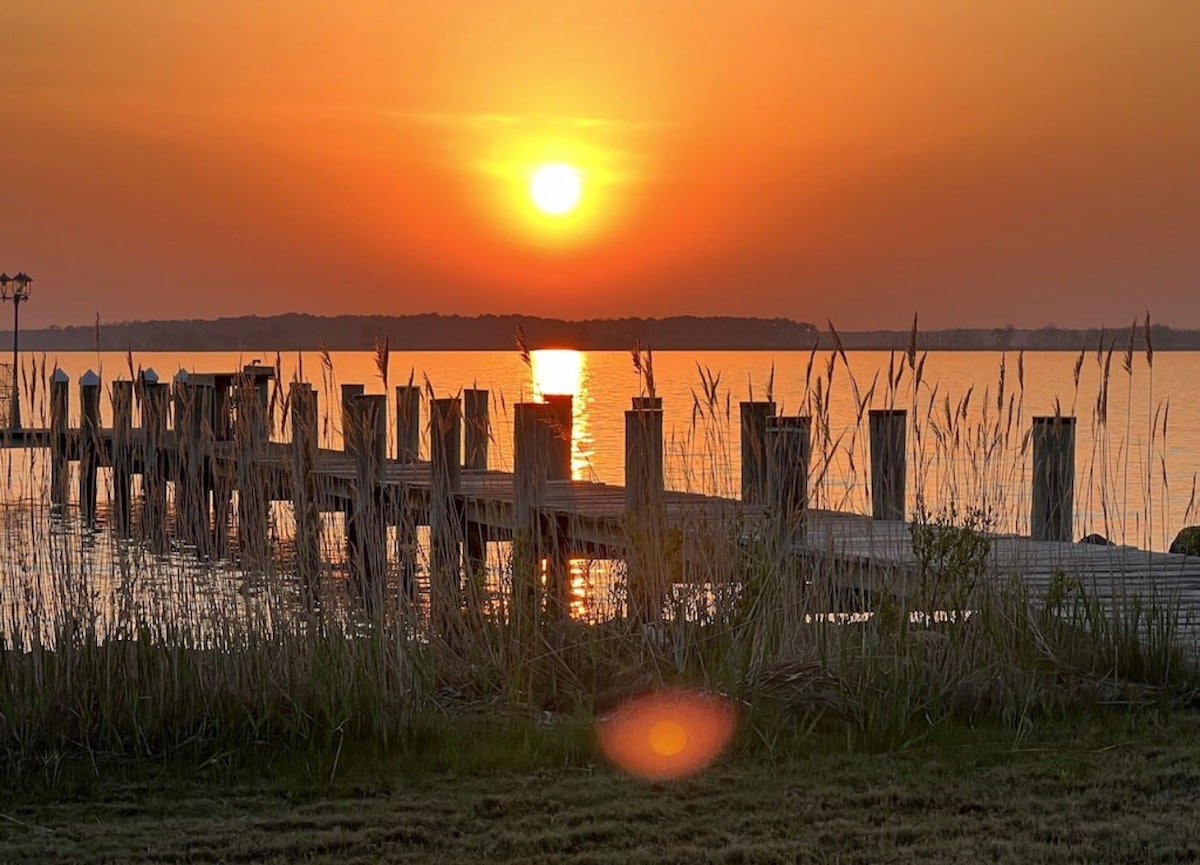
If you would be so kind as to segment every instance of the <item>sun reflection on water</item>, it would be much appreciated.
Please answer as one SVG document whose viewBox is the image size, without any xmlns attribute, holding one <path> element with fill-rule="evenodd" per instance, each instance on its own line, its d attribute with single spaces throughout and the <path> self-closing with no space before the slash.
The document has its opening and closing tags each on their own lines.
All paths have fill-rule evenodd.
<svg viewBox="0 0 1200 865">
<path fill-rule="evenodd" d="M 589 370 L 586 353 L 568 349 L 541 349 L 530 352 L 530 365 L 534 399 L 543 400 L 546 395 L 568 394 L 573 397 L 571 458 L 572 476 L 575 480 L 589 478 L 593 449 L 593 442 L 589 411 L 591 399 Z"/>
</svg>

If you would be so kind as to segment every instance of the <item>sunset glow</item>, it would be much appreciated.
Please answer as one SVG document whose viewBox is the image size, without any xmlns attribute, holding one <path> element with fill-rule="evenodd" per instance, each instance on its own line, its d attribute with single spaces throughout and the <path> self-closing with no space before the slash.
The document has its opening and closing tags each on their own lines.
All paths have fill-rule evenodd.
<svg viewBox="0 0 1200 865">
<path fill-rule="evenodd" d="M 919 308 L 923 327 L 1116 323 L 1129 317 L 1128 291 L 1174 326 L 1200 326 L 1197 169 L 1200 3 L 1016 4 L 1002 0 L 957 4 L 650 3 L 634 0 L 589 5 L 536 0 L 486 4 L 369 0 L 327 8 L 264 0 L 253 3 L 8 0 L 0 16 L 9 38 L 0 84 L 7 128 L 21 130 L 0 152 L 6 199 L 22 203 L 0 212 L 0 235 L 56 303 L 30 305 L 22 322 L 29 327 L 108 321 L 277 314 L 525 313 L 572 319 L 690 314 L 834 319 L 841 328 L 902 327 Z"/>
</svg>

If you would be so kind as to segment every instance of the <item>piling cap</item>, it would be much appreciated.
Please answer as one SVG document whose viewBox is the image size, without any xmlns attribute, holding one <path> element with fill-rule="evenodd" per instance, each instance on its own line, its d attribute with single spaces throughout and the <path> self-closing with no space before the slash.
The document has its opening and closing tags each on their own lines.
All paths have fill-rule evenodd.
<svg viewBox="0 0 1200 865">
<path fill-rule="evenodd" d="M 141 376 L 143 382 L 154 384 L 158 383 L 159 377 L 156 371 L 152 368 L 148 368 L 142 371 Z"/>
<path fill-rule="evenodd" d="M 175 373 L 175 382 L 178 384 L 187 384 L 188 376 L 188 371 L 181 367 L 179 372 Z"/>
<path fill-rule="evenodd" d="M 100 378 L 93 370 L 89 369 L 80 377 L 80 387 L 98 387 L 100 384 Z"/>
<path fill-rule="evenodd" d="M 58 367 L 55 367 L 50 379 L 52 383 L 69 383 L 69 377 L 65 371 Z"/>
</svg>

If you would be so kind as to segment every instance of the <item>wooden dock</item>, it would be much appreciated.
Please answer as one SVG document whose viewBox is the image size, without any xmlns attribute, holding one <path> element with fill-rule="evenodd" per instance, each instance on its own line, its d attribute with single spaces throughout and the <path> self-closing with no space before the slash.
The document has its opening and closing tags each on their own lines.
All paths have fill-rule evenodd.
<svg viewBox="0 0 1200 865">
<path fill-rule="evenodd" d="M 490 431 L 487 391 L 471 390 L 460 399 L 432 400 L 427 423 L 420 423 L 421 392 L 411 387 L 396 388 L 394 416 L 385 395 L 365 395 L 362 386 L 342 386 L 343 451 L 317 447 L 316 393 L 308 383 L 293 382 L 289 390 L 290 441 L 270 441 L 266 385 L 275 372 L 269 367 L 249 367 L 239 372 L 181 376 L 170 387 L 153 378 L 112 383 L 113 427 L 98 426 L 99 380 L 86 374 L 80 382 L 81 426 L 66 428 L 68 382 L 57 372 L 51 384 L 52 428 L 0 432 L 0 446 L 49 448 L 52 467 L 52 507 L 67 505 L 66 465 L 79 462 L 77 502 L 84 520 L 96 521 L 97 468 L 112 472 L 114 531 L 131 533 L 130 478 L 142 476 L 139 527 L 148 541 L 165 544 L 169 525 L 186 525 L 181 515 L 205 528 L 192 542 L 210 555 L 239 555 L 247 563 L 265 548 L 270 502 L 290 502 L 296 519 L 297 568 L 319 568 L 319 530 L 327 513 L 345 515 L 348 557 L 365 585 L 383 579 L 388 569 L 387 528 L 397 529 L 402 570 L 412 580 L 415 531 L 429 526 L 431 593 L 446 592 L 451 606 L 461 602 L 465 574 L 480 568 L 488 542 L 532 543 L 537 559 L 551 561 L 548 593 L 562 601 L 562 571 L 573 558 L 625 559 L 632 607 L 644 619 L 659 616 L 668 583 L 736 580 L 743 558 L 767 548 L 798 563 L 825 563 L 842 578 L 846 595 L 864 599 L 883 593 L 902 598 L 919 592 L 930 565 L 914 545 L 913 525 L 894 516 L 904 513 L 904 412 L 871 412 L 872 516 L 808 508 L 809 419 L 776 417 L 771 403 L 745 403 L 742 410 L 742 497 L 737 499 L 666 490 L 663 481 L 662 406 L 657 398 L 637 398 L 626 413 L 626 484 L 616 485 L 570 479 L 571 400 L 567 396 L 514 406 L 513 472 L 487 468 Z M 1200 558 L 1149 552 L 1122 546 L 1072 543 L 1074 426 L 1063 418 L 1034 420 L 1033 537 L 990 535 L 985 553 L 987 578 L 1019 586 L 1035 599 L 1083 594 L 1110 609 L 1152 596 L 1179 609 L 1180 624 L 1193 632 L 1200 609 Z M 656 567 L 634 548 L 648 541 L 664 554 Z M 421 429 L 428 429 L 430 460 L 416 460 Z M 394 454 L 386 452 L 389 416 L 396 427 Z M 226 549 L 230 526 L 236 526 L 237 549 Z M 167 520 L 168 485 L 177 519 Z M 141 424 L 132 423 L 136 398 Z"/>
</svg>

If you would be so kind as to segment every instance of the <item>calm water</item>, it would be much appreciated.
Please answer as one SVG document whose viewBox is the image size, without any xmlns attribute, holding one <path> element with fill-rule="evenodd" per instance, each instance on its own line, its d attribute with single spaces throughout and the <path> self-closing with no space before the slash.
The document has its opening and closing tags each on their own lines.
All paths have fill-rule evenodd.
<svg viewBox="0 0 1200 865">
<path fill-rule="evenodd" d="M 668 487 L 734 494 L 739 487 L 737 402 L 772 394 L 781 414 L 808 413 L 814 394 L 827 403 L 829 448 L 814 444 L 815 495 L 821 505 L 865 509 L 867 438 L 857 422 L 858 407 L 918 407 L 925 465 L 910 457 L 909 494 L 914 499 L 918 478 L 933 508 L 953 497 L 967 503 L 986 500 L 996 512 L 998 529 L 1020 531 L 1027 523 L 1028 456 L 1020 447 L 1031 416 L 1061 411 L 1079 416 L 1077 451 L 1077 534 L 1095 530 L 1125 542 L 1164 548 L 1184 521 L 1200 521 L 1188 508 L 1200 459 L 1200 353 L 1158 353 L 1151 370 L 1144 355 L 1134 356 L 1132 376 L 1123 371 L 1121 354 L 1112 357 L 1106 429 L 1096 425 L 1096 404 L 1104 374 L 1093 351 L 1084 357 L 1077 388 L 1074 379 L 1077 354 L 1048 352 L 1024 355 L 1022 389 L 1018 384 L 1018 355 L 995 352 L 930 352 L 914 396 L 912 370 L 905 370 L 890 399 L 885 385 L 890 365 L 905 362 L 884 352 L 851 352 L 848 371 L 840 358 L 833 360 L 832 388 L 829 384 L 830 354 L 763 352 L 674 352 L 653 355 L 654 389 L 664 399 Z M 574 469 L 577 477 L 622 483 L 624 411 L 647 384 L 626 352 L 537 351 L 527 366 L 517 352 L 392 353 L 389 358 L 389 387 L 412 380 L 445 397 L 473 385 L 492 390 L 494 437 L 491 462 L 497 468 L 511 465 L 511 404 L 546 392 L 575 394 Z M 317 352 L 284 355 L 279 359 L 284 383 L 300 372 L 321 391 L 322 433 L 326 445 L 340 443 L 338 410 L 325 399 L 343 383 L 363 383 L 370 394 L 385 388 L 372 352 L 337 352 L 330 370 Z M 130 376 L 126 354 L 88 352 L 24 358 L 39 367 L 22 401 L 26 426 L 44 425 L 49 410 L 40 368 L 59 365 L 72 379 L 71 422 L 78 422 L 77 380 L 86 369 L 95 369 L 105 383 Z M 165 382 L 181 368 L 198 371 L 232 370 L 253 360 L 275 363 L 274 354 L 249 352 L 143 353 L 133 356 L 135 368 L 154 368 Z M 21 462 L 32 457 L 8 454 L 7 499 L 34 494 Z M 978 431 L 999 416 L 1010 434 L 984 458 Z M 706 398 L 701 369 L 718 376 L 715 403 Z M 969 392 L 956 443 L 945 412 L 955 417 Z M 1004 404 L 998 413 L 996 400 L 1002 360 L 1005 365 Z M 111 408 L 106 395 L 101 410 L 107 423 Z"/>
</svg>

